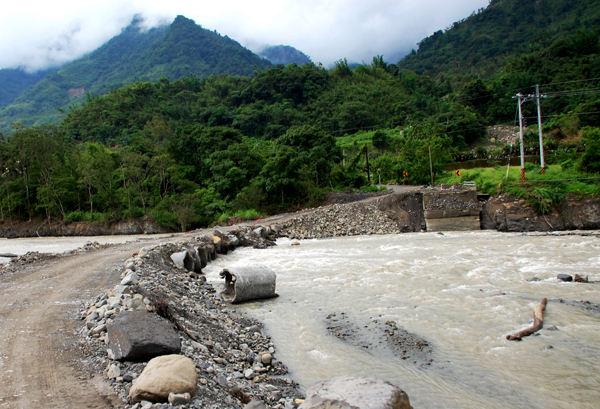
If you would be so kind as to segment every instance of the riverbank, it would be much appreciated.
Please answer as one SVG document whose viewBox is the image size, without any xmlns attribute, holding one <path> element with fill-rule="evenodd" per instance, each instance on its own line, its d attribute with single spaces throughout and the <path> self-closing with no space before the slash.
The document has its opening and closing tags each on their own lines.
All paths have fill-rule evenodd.
<svg viewBox="0 0 600 409">
<path fill-rule="evenodd" d="M 0 224 L 0 237 L 7 238 L 36 237 L 84 236 L 124 235 L 174 233 L 178 231 L 157 224 L 154 218 L 146 216 L 141 218 L 132 218 L 114 222 L 99 223 L 84 221 L 49 221 L 46 219 L 34 219 L 27 221 L 6 221 Z"/>
<path fill-rule="evenodd" d="M 372 194 L 358 193 L 354 194 L 344 193 L 332 196 L 326 205 L 293 213 L 269 217 L 258 222 L 265 226 L 279 225 L 277 233 L 287 237 L 308 238 L 318 238 L 372 234 L 391 234 L 424 231 L 428 229 L 424 214 L 428 210 L 454 210 L 454 203 L 449 200 L 423 205 L 423 194 L 435 194 L 435 190 L 424 189 L 401 193 L 385 192 Z M 510 232 L 587 230 L 600 229 L 600 201 L 594 197 L 579 197 L 571 193 L 547 214 L 540 214 L 523 199 L 519 199 L 505 193 L 493 196 L 469 206 L 470 211 L 480 210 L 480 229 Z M 11 238 L 23 237 L 112 235 L 169 233 L 173 230 L 158 226 L 150 216 L 145 218 L 124 220 L 119 222 L 99 224 L 86 222 L 52 223 L 42 220 L 12 224 L 7 222 L 0 224 L 0 237 Z"/>
</svg>

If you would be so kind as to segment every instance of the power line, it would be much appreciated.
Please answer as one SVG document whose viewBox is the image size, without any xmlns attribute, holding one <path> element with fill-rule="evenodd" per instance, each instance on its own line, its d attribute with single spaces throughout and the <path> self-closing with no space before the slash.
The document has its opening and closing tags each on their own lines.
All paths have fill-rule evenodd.
<svg viewBox="0 0 600 409">
<path fill-rule="evenodd" d="M 550 86 L 567 84 L 572 83 L 576 83 L 589 81 L 593 81 L 600 80 L 600 76 L 596 78 L 586 79 L 569 81 L 554 83 L 544 84 L 540 84 L 540 86 Z"/>
</svg>

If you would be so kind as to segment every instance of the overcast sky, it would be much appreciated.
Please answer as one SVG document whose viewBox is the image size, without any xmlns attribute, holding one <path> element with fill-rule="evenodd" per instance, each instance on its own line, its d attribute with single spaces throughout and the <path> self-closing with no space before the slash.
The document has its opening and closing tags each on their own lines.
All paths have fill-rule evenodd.
<svg viewBox="0 0 600 409">
<path fill-rule="evenodd" d="M 392 56 L 417 48 L 416 43 L 433 32 L 450 26 L 453 22 L 468 16 L 479 8 L 487 6 L 489 0 L 243 0 L 52 0 L 16 0 L 4 2 L 0 9 L 0 68 L 24 67 L 30 71 L 71 61 L 97 48 L 114 36 L 131 21 L 134 15 L 141 14 L 149 27 L 170 22 L 180 14 L 192 19 L 198 24 L 232 38 L 256 52 L 268 45 L 290 45 L 304 52 L 314 61 L 328 66 L 343 57 L 353 62 L 370 61 L 374 55 L 382 54 L 389 63 Z"/>
</svg>

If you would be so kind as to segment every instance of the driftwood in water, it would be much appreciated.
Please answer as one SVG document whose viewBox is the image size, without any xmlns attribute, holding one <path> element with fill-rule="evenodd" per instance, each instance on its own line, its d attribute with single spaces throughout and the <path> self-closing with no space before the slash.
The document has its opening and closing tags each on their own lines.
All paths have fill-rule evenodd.
<svg viewBox="0 0 600 409">
<path fill-rule="evenodd" d="M 507 335 L 507 340 L 513 340 L 520 341 L 524 337 L 531 335 L 541 329 L 543 325 L 543 312 L 547 304 L 547 300 L 548 299 L 544 298 L 541 303 L 534 307 L 534 322 L 532 326 L 516 333 L 513 335 Z"/>
</svg>

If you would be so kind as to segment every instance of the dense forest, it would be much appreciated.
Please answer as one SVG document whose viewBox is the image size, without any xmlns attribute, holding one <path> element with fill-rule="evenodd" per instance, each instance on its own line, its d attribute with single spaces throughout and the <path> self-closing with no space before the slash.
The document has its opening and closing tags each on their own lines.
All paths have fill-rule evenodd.
<svg viewBox="0 0 600 409">
<path fill-rule="evenodd" d="M 593 29 L 600 26 L 600 2 L 585 0 L 490 0 L 489 6 L 478 10 L 468 17 L 454 23 L 445 29 L 437 31 L 419 43 L 418 48 L 404 58 L 399 64 L 400 68 L 408 69 L 441 80 L 449 79 L 453 82 L 471 81 L 478 78 L 486 78 L 503 70 L 506 62 L 516 55 L 536 49 L 548 47 L 555 40 L 572 34 L 581 29 Z"/>
<path fill-rule="evenodd" d="M 164 77 L 155 82 L 139 82 L 114 89 L 104 96 L 88 95 L 86 103 L 67 112 L 61 124 L 32 127 L 16 124 L 10 137 L 0 144 L 0 219 L 5 220 L 39 217 L 68 220 L 112 220 L 150 215 L 161 224 L 181 229 L 209 224 L 228 215 L 250 211 L 271 213 L 292 207 L 319 205 L 328 191 L 348 188 L 377 189 L 371 185 L 379 168 L 383 182 L 429 183 L 430 179 L 429 154 L 431 149 L 434 176 L 441 173 L 448 162 L 471 157 L 493 157 L 505 155 L 511 147 L 499 144 L 494 151 L 475 146 L 485 136 L 488 125 L 515 125 L 516 93 L 531 94 L 538 83 L 543 94 L 543 127 L 548 161 L 577 167 L 584 172 L 600 172 L 599 30 L 582 28 L 506 58 L 506 65 L 491 76 L 462 84 L 413 72 L 376 55 L 371 63 L 351 68 L 346 60 L 339 60 L 331 70 L 312 64 L 279 66 L 254 71 L 252 76 L 215 75 L 205 78 L 190 75 L 174 81 Z M 530 129 L 526 136 L 525 150 L 534 154 L 538 149 L 535 104 L 527 102 L 523 107 Z"/>
</svg>

